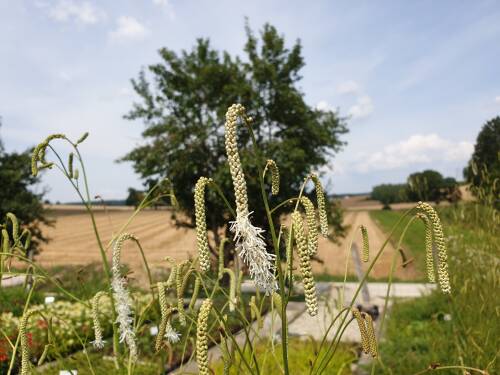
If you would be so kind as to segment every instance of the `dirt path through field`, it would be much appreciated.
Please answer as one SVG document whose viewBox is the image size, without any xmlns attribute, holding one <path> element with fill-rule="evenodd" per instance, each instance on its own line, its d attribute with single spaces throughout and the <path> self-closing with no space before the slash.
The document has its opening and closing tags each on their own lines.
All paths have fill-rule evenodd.
<svg viewBox="0 0 500 375">
<path fill-rule="evenodd" d="M 326 273 L 336 275 L 343 275 L 345 270 L 346 251 L 353 236 L 359 250 L 361 251 L 362 247 L 362 240 L 359 226 L 364 225 L 367 229 L 369 237 L 370 249 L 370 261 L 375 256 L 376 252 L 380 249 L 387 237 L 387 236 L 372 219 L 368 211 L 345 211 L 344 224 L 350 226 L 345 238 L 340 240 L 338 245 L 324 238 L 320 238 L 319 243 L 318 257 L 324 261 L 324 263 L 315 262 L 313 265 L 313 271 L 317 273 Z M 386 277 L 389 272 L 393 255 L 395 250 L 391 242 L 389 242 L 371 272 L 371 276 L 377 278 Z M 402 280 L 414 279 L 417 275 L 417 271 L 411 262 L 407 267 L 403 268 L 398 266 L 394 275 Z M 352 256 L 349 261 L 350 265 L 349 269 L 351 274 L 354 274 Z M 363 264 L 363 268 L 365 271 L 369 263 Z M 401 264 L 400 259 L 397 264 Z"/>
</svg>

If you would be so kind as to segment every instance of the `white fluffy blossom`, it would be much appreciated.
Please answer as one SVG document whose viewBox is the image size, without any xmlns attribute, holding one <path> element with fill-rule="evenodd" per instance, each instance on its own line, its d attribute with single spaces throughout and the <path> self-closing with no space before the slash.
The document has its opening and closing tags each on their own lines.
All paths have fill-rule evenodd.
<svg viewBox="0 0 500 375">
<path fill-rule="evenodd" d="M 168 321 L 166 326 L 165 333 L 165 337 L 167 340 L 169 342 L 173 344 L 174 344 L 180 341 L 181 334 L 176 331 L 172 326 L 170 322 L 171 321 Z"/>
<path fill-rule="evenodd" d="M 129 293 L 126 287 L 126 280 L 120 275 L 120 261 L 121 249 L 124 241 L 128 239 L 136 240 L 136 238 L 129 234 L 122 234 L 115 242 L 113 248 L 113 257 L 112 272 L 113 276 L 111 284 L 115 301 L 115 305 L 117 316 L 117 323 L 119 324 L 120 342 L 125 342 L 129 348 L 132 357 L 137 359 L 137 350 L 136 337 L 133 328 L 133 312 L 131 306 L 131 301 Z"/>
<path fill-rule="evenodd" d="M 234 237 L 238 254 L 249 267 L 250 274 L 256 285 L 268 295 L 277 289 L 277 283 L 274 274 L 275 255 L 267 252 L 265 243 L 262 234 L 264 230 L 258 227 L 253 226 L 250 221 L 251 212 L 245 215 L 238 215 L 236 221 L 231 222 L 230 230 L 234 233 Z"/>
</svg>

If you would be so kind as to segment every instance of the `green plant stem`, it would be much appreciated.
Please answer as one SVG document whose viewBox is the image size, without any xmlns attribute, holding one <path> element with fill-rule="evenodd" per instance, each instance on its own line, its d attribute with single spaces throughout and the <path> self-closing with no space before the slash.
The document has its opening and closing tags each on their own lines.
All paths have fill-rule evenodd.
<svg viewBox="0 0 500 375">
<path fill-rule="evenodd" d="M 42 276 L 51 282 L 64 294 L 71 299 L 75 300 L 77 302 L 81 303 L 87 307 L 91 307 L 89 303 L 77 297 L 60 285 L 58 281 L 49 275 L 42 267 L 38 265 L 33 261 L 26 257 L 18 254 L 9 254 L 13 257 L 15 257 L 29 264 L 35 269 L 42 273 Z M 6 253 L 0 253 L 1 255 Z"/>
<path fill-rule="evenodd" d="M 399 239 L 394 253 L 391 262 L 391 266 L 388 280 L 388 284 L 385 301 L 384 302 L 384 309 L 379 326 L 378 335 L 378 340 L 380 340 L 382 333 L 385 320 L 387 312 L 389 298 L 393 280 L 393 277 L 399 253 L 398 251 L 400 248 L 407 231 L 410 226 L 416 218 L 414 215 L 408 222 L 405 227 Z"/>
<path fill-rule="evenodd" d="M 384 307 L 379 326 L 378 328 L 377 341 L 380 342 L 381 337 L 388 309 L 388 305 L 390 297 L 390 293 L 392 286 L 393 281 L 393 277 L 395 270 L 400 248 L 407 231 L 413 222 L 417 218 L 414 215 L 408 222 L 402 232 L 400 236 L 394 253 L 391 260 L 391 264 L 390 271 L 388 279 L 388 284 L 384 303 Z M 372 363 L 371 372 L 372 375 L 374 374 L 377 362 L 373 361 Z"/>
<path fill-rule="evenodd" d="M 244 355 L 244 353 L 240 348 L 236 340 L 232 334 L 228 335 L 228 337 L 232 340 L 234 348 L 235 347 L 236 348 L 240 355 L 240 357 L 247 368 L 250 372 L 251 373 L 253 373 L 252 368 L 248 362 Z M 223 318 L 221 313 L 214 307 L 213 310 L 216 314 L 220 322 L 223 322 L 225 329 L 226 332 L 231 332 L 229 328 L 228 326 L 227 328 L 226 322 Z"/>
<path fill-rule="evenodd" d="M 297 198 L 290 198 L 280 203 L 271 209 L 271 214 L 272 214 L 278 209 L 283 206 L 287 204 L 290 204 L 299 199 Z"/>
<path fill-rule="evenodd" d="M 473 367 L 463 366 L 438 366 L 440 367 L 433 368 L 429 368 L 414 374 L 415 375 L 419 375 L 434 371 L 439 371 L 443 370 L 456 369 L 462 370 L 473 371 L 479 373 L 479 374 L 488 375 L 488 372 Z"/>
<path fill-rule="evenodd" d="M 223 200 L 230 212 L 233 217 L 236 218 L 236 216 L 237 216 L 235 211 L 228 200 L 218 184 L 214 181 L 213 180 L 209 183 L 215 188 L 216 191 Z"/>
<path fill-rule="evenodd" d="M 362 287 L 366 281 L 377 260 L 378 260 L 391 238 L 397 228 L 401 223 L 414 209 L 414 208 L 406 211 L 398 220 L 394 226 L 386 239 L 372 261 L 360 282 L 354 294 L 348 309 L 351 309 L 354 304 L 356 299 L 360 292 Z M 322 367 L 326 367 L 331 359 L 331 357 L 329 354 L 332 344 L 331 344 L 328 349 L 325 355 L 321 359 L 317 373 L 322 373 Z M 343 326 L 347 318 L 348 314 L 346 314 L 341 322 L 340 327 Z M 325 364 L 323 364 L 324 360 L 328 357 L 330 357 Z M 311 375 L 313 372 L 314 368 L 311 368 Z"/>
<path fill-rule="evenodd" d="M 278 280 L 282 301 L 282 314 L 281 318 L 282 326 L 281 330 L 282 332 L 281 336 L 283 352 L 284 371 L 285 375 L 289 375 L 288 358 L 288 350 L 287 346 L 288 338 L 286 312 L 287 300 L 285 297 L 285 288 L 282 268 L 281 267 L 281 262 L 280 255 L 276 233 L 270 209 L 267 195 L 265 190 L 265 186 L 263 178 L 262 157 L 256 141 L 255 135 L 251 126 L 245 119 L 245 123 L 250 132 L 255 155 L 257 160 L 257 164 L 259 179 L 261 193 L 264 204 L 269 225 L 276 257 L 278 276 Z"/>
<path fill-rule="evenodd" d="M 342 286 L 342 290 L 340 295 L 339 304 L 339 309 L 343 307 L 345 296 L 345 286 L 347 279 L 348 269 L 349 265 L 349 261 L 351 257 L 350 253 L 351 251 L 354 238 L 357 233 L 356 229 L 353 234 L 349 243 L 349 245 L 346 249 L 345 256 L 346 260 L 345 263 L 344 278 Z"/>
<path fill-rule="evenodd" d="M 327 339 L 327 337 L 331 329 L 333 328 L 334 324 L 344 311 L 348 310 L 350 308 L 345 307 L 336 314 L 326 331 L 323 337 L 320 345 L 317 351 L 319 353 L 318 354 L 314 359 L 313 363 L 311 367 L 311 371 L 313 369 L 321 352 L 321 350 L 325 343 Z"/>
<path fill-rule="evenodd" d="M 333 348 L 332 357 L 335 355 L 335 351 L 336 352 L 341 339 L 345 331 L 350 324 L 354 319 L 355 318 L 351 318 L 342 328 L 342 330 L 339 329 L 338 339 L 336 334 L 333 341 L 331 342 L 335 343 Z"/>
<path fill-rule="evenodd" d="M 134 241 L 137 245 L 147 273 L 148 279 L 150 285 L 150 289 L 152 294 L 153 299 L 155 299 L 154 291 L 152 287 L 153 285 L 153 280 L 151 271 L 143 249 L 141 243 L 140 245 L 140 241 L 136 239 Z"/>
</svg>

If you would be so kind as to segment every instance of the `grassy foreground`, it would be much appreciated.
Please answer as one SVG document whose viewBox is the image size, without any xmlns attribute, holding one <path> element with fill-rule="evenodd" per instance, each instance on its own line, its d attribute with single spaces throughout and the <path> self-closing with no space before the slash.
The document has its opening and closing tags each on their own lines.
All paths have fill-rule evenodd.
<svg viewBox="0 0 500 375">
<path fill-rule="evenodd" d="M 289 344 L 289 364 L 292 374 L 309 374 L 311 363 L 318 354 L 319 343 L 311 340 L 290 339 Z M 281 345 L 277 344 L 274 349 L 269 351 L 269 345 L 262 344 L 255 347 L 255 353 L 258 360 L 259 367 L 262 374 L 283 374 Z M 325 369 L 325 374 L 348 375 L 352 374 L 350 367 L 351 363 L 357 360 L 357 354 L 354 348 L 346 345 L 342 345 L 338 348 L 334 358 Z M 245 368 L 240 364 L 241 360 L 240 356 L 235 353 L 236 355 L 231 358 L 231 366 L 228 373 L 231 375 L 236 375 L 245 373 Z M 213 369 L 215 374 L 224 374 L 224 364 L 222 360 L 215 364 Z M 248 350 L 246 354 L 249 360 L 251 357 Z"/>
<path fill-rule="evenodd" d="M 381 346 L 381 353 L 385 368 L 378 368 L 378 373 L 399 374 L 414 374 L 433 365 L 458 365 L 474 367 L 482 370 L 489 374 L 498 374 L 500 370 L 498 362 L 500 343 L 500 301 L 498 295 L 500 271 L 499 246 L 500 242 L 498 222 L 494 217 L 494 210 L 470 204 L 444 208 L 440 213 L 448 240 L 450 273 L 452 289 L 451 297 L 437 292 L 421 299 L 395 303 L 390 314 L 384 340 Z M 478 374 L 473 369 L 468 372 L 456 369 L 440 370 L 439 374 Z M 413 241 L 413 230 L 407 244 L 416 244 L 411 249 L 417 255 L 423 246 Z M 381 221 L 390 221 L 398 212 L 383 212 Z"/>
</svg>

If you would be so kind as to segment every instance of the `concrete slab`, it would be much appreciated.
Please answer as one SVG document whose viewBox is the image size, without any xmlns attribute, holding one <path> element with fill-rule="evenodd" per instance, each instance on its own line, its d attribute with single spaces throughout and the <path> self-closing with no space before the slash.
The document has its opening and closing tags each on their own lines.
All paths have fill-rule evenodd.
<svg viewBox="0 0 500 375">
<path fill-rule="evenodd" d="M 318 312 L 317 316 L 311 317 L 305 312 L 292 323 L 289 326 L 289 335 L 306 339 L 311 337 L 317 340 L 321 340 L 326 333 L 334 318 L 338 313 L 338 309 L 340 297 L 344 292 L 343 306 L 349 306 L 358 286 L 358 283 L 352 282 L 346 283 L 344 288 L 341 282 L 331 283 L 331 288 L 329 296 L 320 298 Z M 432 284 L 408 283 L 395 283 L 391 285 L 390 297 L 407 298 L 414 298 L 431 292 L 436 286 Z M 362 304 L 367 307 L 377 305 L 379 309 L 379 313 L 382 314 L 385 300 L 387 293 L 387 283 L 369 283 L 368 288 L 371 299 L 368 304 L 364 304 L 360 293 L 356 299 L 354 305 Z M 346 328 L 341 341 L 348 342 L 360 342 L 360 337 L 357 324 L 354 322 Z M 327 336 L 329 340 L 333 339 L 335 333 L 338 329 L 341 319 L 338 319 L 330 330 Z M 389 307 L 392 301 L 389 300 Z M 379 323 L 376 320 L 375 325 Z"/>
<path fill-rule="evenodd" d="M 12 286 L 21 285 L 23 284 L 25 280 L 25 276 L 16 276 L 5 274 L 2 278 L 1 286 L 4 287 L 8 287 Z"/>
</svg>

